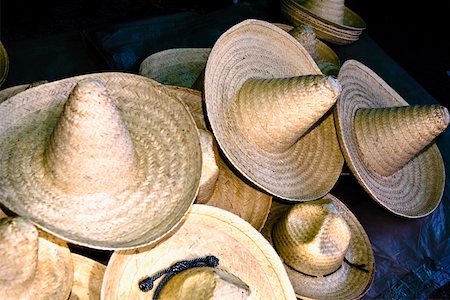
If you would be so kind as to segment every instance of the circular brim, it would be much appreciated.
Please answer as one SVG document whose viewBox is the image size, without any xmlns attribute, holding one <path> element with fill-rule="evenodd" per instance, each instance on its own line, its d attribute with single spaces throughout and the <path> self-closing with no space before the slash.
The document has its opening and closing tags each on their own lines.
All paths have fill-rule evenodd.
<svg viewBox="0 0 450 300">
<path fill-rule="evenodd" d="M 169 238 L 153 248 L 147 247 L 137 249 L 133 251 L 118 251 L 114 252 L 107 266 L 103 281 L 101 299 L 148 299 L 152 297 L 154 289 L 146 293 L 139 290 L 138 285 L 139 281 L 164 269 L 181 260 L 188 260 L 209 255 L 215 255 L 219 260 L 219 268 L 237 277 L 250 287 L 251 299 L 295 299 L 295 295 L 279 257 L 264 237 L 249 224 L 240 218 L 233 214 L 221 209 L 204 205 L 194 204 L 183 225 Z"/>
<path fill-rule="evenodd" d="M 305 201 L 319 198 L 329 192 L 339 177 L 344 161 L 337 138 L 333 114 L 331 110 L 288 150 L 283 153 L 269 153 L 248 140 L 237 116 L 242 112 L 234 112 L 237 95 L 244 82 L 251 78 L 282 78 L 322 73 L 311 57 L 300 43 L 277 26 L 259 20 L 247 20 L 231 28 L 218 39 L 212 50 L 206 66 L 205 81 L 205 96 L 207 113 L 213 132 L 222 151 L 235 168 L 256 185 L 268 192 L 281 198 L 297 201 Z"/>
<path fill-rule="evenodd" d="M 411 218 L 423 217 L 429 214 L 438 206 L 443 193 L 445 182 L 445 172 L 443 160 L 438 148 L 434 143 L 427 147 L 406 164 L 402 169 L 390 176 L 385 177 L 378 174 L 365 163 L 361 152 L 359 148 L 354 130 L 354 118 L 357 110 L 361 108 L 376 108 L 402 106 L 409 105 L 406 101 L 369 68 L 354 60 L 348 60 L 342 66 L 338 78 L 342 86 L 342 93 L 336 107 L 338 134 L 346 162 L 361 185 L 375 201 L 390 211 L 398 215 Z"/>
<path fill-rule="evenodd" d="M 9 58 L 6 50 L 4 47 L 4 46 L 0 40 L 0 87 L 5 80 L 9 71 Z"/>
<path fill-rule="evenodd" d="M 370 241 L 364 229 L 357 219 L 345 205 L 331 194 L 327 194 L 323 199 L 330 199 L 342 218 L 346 221 L 350 229 L 351 235 L 351 239 L 349 247 L 345 256 L 348 261 L 358 264 L 365 264 L 365 268 L 370 272 L 367 273 L 352 267 L 345 263 L 337 271 L 330 275 L 325 277 L 314 277 L 303 274 L 291 268 L 285 264 L 284 265 L 295 291 L 296 295 L 301 298 L 326 299 L 357 299 L 363 296 L 369 289 L 374 278 L 375 266 L 373 253 Z M 281 204 L 274 202 L 271 209 L 267 222 L 262 231 L 262 233 L 272 245 L 272 228 L 277 221 L 284 213 L 290 209 L 292 205 Z"/>
<path fill-rule="evenodd" d="M 18 94 L 2 103 L 0 110 L 0 166 L 3 171 L 0 177 L 2 203 L 17 214 L 29 219 L 38 226 L 67 241 L 97 249 L 129 249 L 153 243 L 161 239 L 178 225 L 191 206 L 197 194 L 201 171 L 201 150 L 197 130 L 191 115 L 183 104 L 159 83 L 141 76 L 123 73 L 101 73 L 79 76 L 38 86 Z M 85 78 L 94 78 L 102 81 L 120 113 L 135 146 L 138 172 L 132 186 L 117 195 L 104 194 L 91 196 L 87 195 L 75 196 L 69 195 L 55 184 L 47 173 L 43 160 L 43 151 L 58 117 L 69 94 L 77 82 Z"/>
<path fill-rule="evenodd" d="M 78 254 L 72 253 L 72 259 L 74 267 L 74 275 L 73 284 L 70 296 L 68 300 L 94 300 L 100 298 L 101 288 L 103 278 L 106 266 L 94 260 L 84 256 Z"/>
<path fill-rule="evenodd" d="M 151 55 L 142 62 L 140 66 L 139 74 L 164 84 L 191 88 L 204 69 L 206 64 L 207 59 L 211 49 L 209 48 L 176 48 L 162 51 Z"/>
</svg>

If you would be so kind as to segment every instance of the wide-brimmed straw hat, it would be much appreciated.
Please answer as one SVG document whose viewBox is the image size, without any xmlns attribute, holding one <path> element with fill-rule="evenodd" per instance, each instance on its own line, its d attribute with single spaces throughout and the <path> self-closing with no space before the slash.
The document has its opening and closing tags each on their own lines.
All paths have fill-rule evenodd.
<svg viewBox="0 0 450 300">
<path fill-rule="evenodd" d="M 324 76 L 303 46 L 285 31 L 270 23 L 257 20 L 246 20 L 232 27 L 218 39 L 211 52 L 206 66 L 204 92 L 208 118 L 217 141 L 221 149 L 230 162 L 247 178 L 266 191 L 281 198 L 297 201 L 305 201 L 319 198 L 327 193 L 336 183 L 344 162 L 339 146 L 331 108 L 336 101 L 340 91 L 340 85 L 334 78 Z"/>
<path fill-rule="evenodd" d="M 121 249 L 138 247 L 155 242 L 165 236 L 179 224 L 191 206 L 197 194 L 201 170 L 201 151 L 197 128 L 190 114 L 182 102 L 159 83 L 138 75 L 111 72 L 79 76 L 38 86 L 18 94 L 2 103 L 0 110 L 0 155 L 1 167 L 0 182 L 1 202 L 12 211 L 29 219 L 42 228 L 72 243 L 100 249 Z"/>
<path fill-rule="evenodd" d="M 262 231 L 263 235 L 267 238 L 281 257 L 297 296 L 301 298 L 326 299 L 356 299 L 362 297 L 368 290 L 374 278 L 374 257 L 370 242 L 363 228 L 356 218 L 346 206 L 329 193 L 323 199 L 292 205 L 281 204 L 274 202 L 266 224 Z"/>
<path fill-rule="evenodd" d="M 34 225 L 23 218 L 19 217 L 4 217 L 0 221 L 0 295 L 2 300 L 13 299 L 67 299 L 71 290 L 73 279 L 73 266 L 69 248 L 66 243 L 44 232 L 38 232 L 38 230 Z"/>
<path fill-rule="evenodd" d="M 82 255 L 74 253 L 71 253 L 73 264 L 74 270 L 74 274 L 73 283 L 69 299 L 67 300 L 96 300 L 100 298 L 101 288 L 103 277 L 106 267 L 106 266 L 94 260 Z"/>
<path fill-rule="evenodd" d="M 160 243 L 155 247 L 145 247 L 133 250 L 114 252 L 107 266 L 103 281 L 101 299 L 134 299 L 151 298 L 161 279 L 156 278 L 163 274 L 162 270 L 170 271 L 175 263 L 182 261 L 189 261 L 187 265 L 195 264 L 195 260 L 203 262 L 203 258 L 214 256 L 218 261 L 216 268 L 233 275 L 248 286 L 252 299 L 295 299 L 295 295 L 280 259 L 274 250 L 261 234 L 248 223 L 235 215 L 224 210 L 206 205 L 194 204 L 183 225 L 170 237 Z M 144 281 L 149 288 L 149 279 L 156 279 L 152 289 L 144 293 L 140 288 L 140 283 Z"/>
<path fill-rule="evenodd" d="M 4 47 L 3 43 L 0 40 L 0 87 L 5 80 L 9 71 L 9 58 L 6 50 Z"/>
<path fill-rule="evenodd" d="M 357 14 L 347 7 L 344 0 L 305 0 L 301 1 L 295 0 L 281 0 L 280 5 L 281 13 L 289 22 L 295 26 L 302 24 L 308 24 L 312 26 L 319 38 L 337 44 L 349 44 L 358 40 L 362 32 L 366 27 L 364 20 Z"/>
<path fill-rule="evenodd" d="M 139 74 L 164 84 L 172 85 L 191 88 L 204 69 L 206 64 L 207 59 L 211 49 L 209 48 L 173 48 L 155 53 L 146 58 L 140 65 Z"/>
<path fill-rule="evenodd" d="M 438 206 L 443 193 L 445 181 L 445 171 L 442 157 L 437 147 L 433 141 L 448 125 L 450 117 L 447 109 L 437 105 L 409 106 L 407 102 L 385 82 L 369 68 L 355 60 L 348 60 L 343 64 L 338 77 L 343 89 L 340 99 L 336 107 L 338 133 L 346 161 L 356 178 L 374 200 L 395 214 L 411 218 L 422 217 L 430 213 Z"/>
</svg>

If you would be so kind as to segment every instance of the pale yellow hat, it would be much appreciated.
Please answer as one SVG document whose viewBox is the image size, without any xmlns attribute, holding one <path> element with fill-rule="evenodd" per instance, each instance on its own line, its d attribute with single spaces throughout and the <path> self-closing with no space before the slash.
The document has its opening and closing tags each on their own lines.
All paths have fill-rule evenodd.
<svg viewBox="0 0 450 300">
<path fill-rule="evenodd" d="M 338 77 L 343 89 L 336 108 L 338 133 L 347 164 L 359 182 L 374 200 L 390 211 L 398 215 L 411 218 L 423 217 L 431 213 L 439 204 L 442 197 L 445 183 L 445 170 L 441 153 L 433 141 L 435 137 L 447 128 L 450 118 L 448 110 L 441 106 L 435 105 L 411 106 L 385 82 L 368 67 L 355 60 L 348 60 L 343 64 Z"/>
<path fill-rule="evenodd" d="M 204 95 L 208 118 L 217 141 L 222 151 L 235 168 L 256 185 L 268 192 L 281 198 L 297 201 L 305 201 L 319 198 L 327 193 L 336 183 L 344 162 L 337 138 L 332 111 L 329 110 L 335 103 L 340 92 L 339 82 L 334 78 L 324 76 L 304 47 L 290 35 L 276 26 L 267 22 L 256 20 L 246 20 L 232 27 L 217 40 L 209 56 L 205 73 Z"/>
<path fill-rule="evenodd" d="M 181 222 L 196 197 L 201 173 L 201 151 L 197 128 L 187 108 L 161 84 L 141 76 L 123 73 L 112 72 L 79 76 L 41 85 L 20 93 L 2 103 L 0 107 L 0 167 L 3 171 L 0 175 L 1 201 L 5 206 L 17 214 L 27 218 L 44 229 L 72 243 L 100 249 L 120 249 L 137 247 L 153 243 L 165 236 Z"/>
</svg>

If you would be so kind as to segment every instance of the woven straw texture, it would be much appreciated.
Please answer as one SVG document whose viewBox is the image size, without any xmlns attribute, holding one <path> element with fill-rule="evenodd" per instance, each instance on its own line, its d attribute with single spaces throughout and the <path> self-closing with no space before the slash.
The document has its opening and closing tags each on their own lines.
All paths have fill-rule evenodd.
<svg viewBox="0 0 450 300">
<path fill-rule="evenodd" d="M 303 46 L 287 33 L 272 24 L 256 20 L 247 20 L 232 27 L 219 38 L 213 48 L 207 63 L 205 75 L 205 97 L 208 117 L 214 134 L 221 149 L 229 160 L 242 174 L 261 188 L 278 197 L 296 201 L 316 199 L 326 194 L 334 185 L 338 178 L 343 165 L 343 157 L 340 151 L 333 120 L 333 115 L 330 111 L 322 117 L 336 100 L 339 88 L 337 81 L 321 76 L 301 76 L 312 74 L 322 74 Z"/>
<path fill-rule="evenodd" d="M 44 229 L 73 243 L 101 249 L 132 248 L 152 243 L 162 238 L 181 221 L 196 197 L 201 171 L 201 150 L 196 127 L 190 114 L 182 103 L 161 85 L 141 76 L 122 73 L 100 73 L 80 76 L 42 85 L 21 93 L 5 101 L 0 107 L 0 169 L 5 170 L 0 176 L 2 203 L 17 214 L 28 218 Z M 76 85 L 77 87 L 68 101 L 69 96 Z M 78 84 L 84 78 L 86 84 Z"/>
<path fill-rule="evenodd" d="M 294 292 L 279 257 L 264 237 L 249 224 L 235 215 L 224 210 L 206 205 L 195 204 L 188 215 L 183 225 L 169 238 L 163 241 L 154 248 L 147 247 L 126 251 L 116 251 L 111 257 L 106 269 L 102 287 L 101 299 L 147 299 L 152 297 L 153 290 L 146 293 L 141 292 L 138 287 L 138 282 L 146 276 L 150 276 L 170 266 L 176 262 L 211 255 L 216 256 L 219 260 L 218 268 L 232 274 L 249 286 L 251 293 L 249 299 L 295 299 Z"/>
<path fill-rule="evenodd" d="M 22 218 L 7 218 L 0 219 L 0 291 L 1 299 L 7 300 L 10 299 L 67 299 L 69 295 L 73 280 L 73 266 L 69 248 L 66 243 L 44 232 L 40 232 L 29 222 Z"/>
<path fill-rule="evenodd" d="M 307 24 L 312 26 L 317 35 L 318 38 L 337 44 L 343 45 L 352 43 L 359 39 L 359 36 L 366 27 L 365 23 L 361 17 L 347 7 L 343 7 L 339 13 L 334 14 L 334 21 L 318 15 L 301 4 L 301 1 L 291 0 L 280 0 L 280 9 L 282 14 L 292 25 L 297 26 L 303 24 Z M 324 2 L 337 4 L 333 1 L 314 1 L 314 3 L 324 3 Z M 342 11 L 343 13 L 343 17 L 342 22 L 333 22 L 341 19 Z M 336 9 L 340 6 L 338 3 Z M 329 14 L 327 10 L 325 14 Z"/>
<path fill-rule="evenodd" d="M 100 298 L 101 287 L 104 273 L 106 268 L 106 266 L 96 261 L 84 256 L 77 254 L 73 253 L 71 254 L 74 268 L 74 273 L 73 284 L 69 300 L 96 300 Z"/>
<path fill-rule="evenodd" d="M 374 278 L 374 257 L 370 242 L 363 228 L 353 214 L 340 201 L 330 194 L 319 200 L 293 205 L 289 205 L 273 202 L 270 214 L 262 233 L 276 249 L 284 263 L 289 277 L 296 293 L 297 297 L 319 299 L 356 299 L 362 297 L 368 290 Z M 365 264 L 364 268 L 370 272 L 367 273 L 350 266 L 343 262 L 344 257 L 350 262 L 357 264 Z M 318 276 L 317 277 L 309 276 L 302 273 Z"/>
<path fill-rule="evenodd" d="M 214 150 L 214 139 L 213 134 L 206 130 L 199 129 L 199 134 L 202 150 L 202 174 L 200 180 L 199 192 L 196 198 L 196 203 L 203 203 L 208 201 L 211 197 L 214 191 L 219 174 L 219 169 L 217 165 Z"/>
<path fill-rule="evenodd" d="M 420 151 L 423 146 L 441 130 L 446 127 L 449 119 L 447 110 L 439 107 L 430 108 L 422 107 L 406 107 L 394 109 L 379 109 L 389 107 L 408 106 L 407 102 L 370 69 L 357 61 L 349 60 L 342 67 L 338 77 L 343 89 L 340 99 L 336 107 L 338 133 L 346 161 L 356 178 L 372 198 L 388 210 L 398 215 L 411 218 L 422 217 L 431 213 L 438 205 L 442 196 L 445 182 L 444 165 L 441 155 L 437 147 L 433 142 Z M 374 143 L 378 136 L 380 141 Z"/>
<path fill-rule="evenodd" d="M 209 48 L 176 48 L 162 51 L 151 55 L 142 62 L 140 66 L 139 74 L 164 84 L 172 85 L 191 88 L 205 67 L 207 59 L 211 49 Z"/>
<path fill-rule="evenodd" d="M 37 81 L 29 84 L 25 84 L 11 87 L 1 90 L 0 91 L 0 103 L 5 102 L 8 98 L 12 97 L 17 94 L 31 88 L 42 84 L 47 83 L 47 81 Z"/>
<path fill-rule="evenodd" d="M 3 43 L 0 41 L 0 87 L 5 80 L 9 71 L 9 58 L 6 50 L 4 47 Z"/>
</svg>

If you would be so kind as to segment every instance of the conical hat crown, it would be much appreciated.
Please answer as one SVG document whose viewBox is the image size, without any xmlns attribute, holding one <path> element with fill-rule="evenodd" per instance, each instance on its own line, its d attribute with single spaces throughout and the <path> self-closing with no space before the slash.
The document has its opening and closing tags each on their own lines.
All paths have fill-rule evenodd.
<svg viewBox="0 0 450 300">
<path fill-rule="evenodd" d="M 243 129 L 246 133 L 248 139 L 269 152 L 282 152 L 287 150 L 299 140 L 302 135 L 306 132 L 333 106 L 336 101 L 341 89 L 339 82 L 334 78 L 321 75 L 309 75 L 289 78 L 275 79 L 249 79 L 244 83 L 239 92 L 236 105 Z"/>
<path fill-rule="evenodd" d="M 46 164 L 55 182 L 70 193 L 79 194 L 85 194 L 109 191 L 118 192 L 127 187 L 135 176 L 136 166 L 136 156 L 133 143 L 118 110 L 110 98 L 103 83 L 95 79 L 84 79 L 77 83 L 64 107 L 64 110 L 54 129 L 45 153 Z"/>
<path fill-rule="evenodd" d="M 343 0 L 302 0 L 298 2 L 313 13 L 322 18 L 335 23 L 339 24 L 343 24 L 344 17 L 344 13 L 345 1 Z"/>
<path fill-rule="evenodd" d="M 296 27 L 295 27 L 289 31 L 289 34 L 295 38 L 308 52 L 315 61 L 317 58 L 317 42 L 316 35 L 314 31 L 310 25 L 304 24 L 302 24 Z"/>
<path fill-rule="evenodd" d="M 285 264 L 298 271 L 311 276 L 324 276 L 332 273 L 339 269 L 344 260 L 344 257 L 350 244 L 351 235 L 349 227 L 344 219 L 342 218 L 329 200 L 320 200 L 311 202 L 296 204 L 280 218 L 278 222 L 274 225 L 272 235 L 274 246 Z"/>
<path fill-rule="evenodd" d="M 422 150 L 426 147 L 442 132 L 447 128 L 450 118 L 448 110 L 444 107 L 438 105 L 418 106 L 405 106 L 399 107 L 377 108 L 358 109 L 355 115 L 355 133 L 359 147 L 366 162 L 374 171 L 383 176 L 390 176 L 399 170 Z"/>
</svg>

